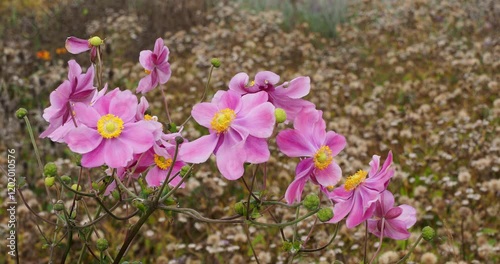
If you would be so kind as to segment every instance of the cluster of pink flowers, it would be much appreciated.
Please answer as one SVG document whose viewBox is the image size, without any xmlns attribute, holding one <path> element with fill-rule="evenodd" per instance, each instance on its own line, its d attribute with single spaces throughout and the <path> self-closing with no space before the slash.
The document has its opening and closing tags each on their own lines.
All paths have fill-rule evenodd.
<svg viewBox="0 0 500 264">
<path fill-rule="evenodd" d="M 409 237 L 408 229 L 416 222 L 416 210 L 408 205 L 394 206 L 394 196 L 386 189 L 395 171 L 391 168 L 392 152 L 380 168 L 380 156 L 374 155 L 368 171 L 361 170 L 346 178 L 343 184 L 336 187 L 342 179 L 342 170 L 334 159 L 346 146 L 346 140 L 344 136 L 333 131 L 327 131 L 322 111 L 316 109 L 314 104 L 302 98 L 311 90 L 309 77 L 301 76 L 279 85 L 280 76 L 268 70 L 255 74 L 255 80 L 251 81 L 246 73 L 238 73 L 229 82 L 227 91 L 218 91 L 209 102 L 203 102 L 194 106 L 191 113 L 195 121 L 208 129 L 209 134 L 192 141 L 180 144 L 174 138 L 181 137 L 180 133 L 164 132 L 161 123 L 145 113 L 149 106 L 144 96 L 139 101 L 131 91 L 123 91 L 117 88 L 108 92 L 106 87 L 98 92 L 94 85 L 94 69 L 92 65 L 84 75 L 80 66 L 74 61 L 70 61 L 68 79 L 52 92 L 50 98 L 51 106 L 46 109 L 43 117 L 50 123 L 48 128 L 41 136 L 50 138 L 55 141 L 66 143 L 71 150 L 82 155 L 81 165 L 90 168 L 104 165 L 115 170 L 120 180 L 128 175 L 135 178 L 143 176 L 149 186 L 157 187 L 166 181 L 173 186 L 181 185 L 180 169 L 188 163 L 204 163 L 215 154 L 216 165 L 222 176 L 230 180 L 236 180 L 243 176 L 246 163 L 258 164 L 266 162 L 270 159 L 269 140 L 276 132 L 276 109 L 281 108 L 286 114 L 286 123 L 294 126 L 278 132 L 276 138 L 277 147 L 287 156 L 300 159 L 297 165 L 295 178 L 288 187 L 284 199 L 290 204 L 301 201 L 305 183 L 312 182 L 332 201 L 334 216 L 329 222 L 336 223 L 346 218 L 346 226 L 351 229 L 363 222 L 368 221 L 369 231 L 376 235 L 398 239 L 405 239 Z M 139 81 L 136 91 L 144 94 L 167 82 L 171 75 L 168 50 L 160 37 L 155 43 L 153 51 L 142 51 L 138 60 L 148 74 Z M 66 46 L 71 53 L 78 53 L 96 49 L 92 39 L 86 40 L 70 37 Z M 386 225 L 381 225 L 382 218 Z"/>
</svg>

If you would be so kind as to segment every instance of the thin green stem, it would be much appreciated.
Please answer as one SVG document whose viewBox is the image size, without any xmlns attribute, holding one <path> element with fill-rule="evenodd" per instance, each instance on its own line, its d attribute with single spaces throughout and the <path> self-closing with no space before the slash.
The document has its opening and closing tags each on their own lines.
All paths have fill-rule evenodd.
<svg viewBox="0 0 500 264">
<path fill-rule="evenodd" d="M 339 225 L 337 222 L 336 227 L 334 233 L 332 237 L 329 242 L 325 245 L 321 247 L 314 249 L 300 249 L 299 252 L 313 252 L 320 251 L 324 249 L 330 245 L 334 240 L 335 239 L 339 229 Z"/>
<path fill-rule="evenodd" d="M 172 162 L 172 164 L 169 168 L 167 175 L 159 191 L 155 197 L 154 199 L 154 203 L 155 205 L 158 204 L 159 201 L 163 192 L 163 191 L 168 183 L 168 181 L 172 173 L 174 166 L 175 163 L 177 159 L 179 148 L 179 143 L 176 142 L 175 150 L 174 155 Z"/>
<path fill-rule="evenodd" d="M 423 238 L 422 235 L 420 235 L 416 242 L 413 245 L 410 249 L 408 253 L 400 260 L 396 263 L 398 264 L 403 263 L 405 262 L 408 257 L 409 259 L 409 257 L 416 247 L 420 242 L 422 239 Z"/>
<path fill-rule="evenodd" d="M 384 234 L 385 222 L 385 218 L 382 218 L 382 222 L 381 226 L 380 237 L 379 245 L 376 251 L 372 257 L 370 261 L 370 264 L 374 261 L 380 251 L 380 250 L 382 246 Z"/>
<path fill-rule="evenodd" d="M 245 235 L 246 233 L 248 243 L 250 247 L 255 259 L 257 263 L 258 264 L 260 264 L 260 262 L 258 258 L 251 239 L 248 225 L 244 225 Z"/>
<path fill-rule="evenodd" d="M 365 224 L 365 235 L 364 248 L 364 252 L 363 263 L 366 264 L 367 262 L 367 255 L 368 239 L 368 223 L 366 219 Z"/>
<path fill-rule="evenodd" d="M 177 185 L 164 196 L 158 201 L 163 202 L 171 196 L 190 176 L 190 173 L 194 165 L 191 165 L 189 169 L 185 175 Z"/>
<path fill-rule="evenodd" d="M 297 218 L 293 221 L 275 224 L 263 223 L 252 220 L 249 220 L 247 221 L 253 225 L 268 227 L 284 227 L 296 224 L 313 215 L 319 211 L 319 209 L 315 209 L 317 210 L 312 211 L 305 215 L 299 218 Z"/>
<path fill-rule="evenodd" d="M 172 121 L 169 113 L 168 106 L 168 101 L 164 91 L 163 85 L 162 87 L 160 84 L 160 88 L 162 95 L 164 101 L 165 107 L 166 112 L 169 123 L 169 124 L 173 122 Z"/>
</svg>

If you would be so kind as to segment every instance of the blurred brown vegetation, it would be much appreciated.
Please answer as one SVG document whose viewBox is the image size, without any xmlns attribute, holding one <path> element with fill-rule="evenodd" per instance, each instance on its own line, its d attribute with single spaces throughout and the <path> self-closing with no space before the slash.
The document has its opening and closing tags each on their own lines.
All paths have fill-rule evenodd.
<svg viewBox="0 0 500 264">
<path fill-rule="evenodd" d="M 37 211 L 45 211 L 50 201 L 39 203 L 43 188 L 23 125 L 11 116 L 19 106 L 30 108 L 30 116 L 38 132 L 45 130 L 46 122 L 41 119 L 42 109 L 48 106 L 48 95 L 67 76 L 66 60 L 76 57 L 82 65 L 89 66 L 87 55 L 54 54 L 55 49 L 64 45 L 65 38 L 70 35 L 85 37 L 96 34 L 106 38 L 106 79 L 110 85 L 133 90 L 143 73 L 137 60 L 140 49 L 151 49 L 155 38 L 161 35 L 171 52 L 172 78 L 167 85 L 175 122 L 182 122 L 200 95 L 207 77 L 210 57 L 219 57 L 223 65 L 213 73 L 212 90 L 226 89 L 230 78 L 242 70 L 252 76 L 260 70 L 271 70 L 281 75 L 283 82 L 303 74 L 311 77 L 312 88 L 309 97 L 323 112 L 329 128 L 346 136 L 349 145 L 337 158 L 345 176 L 367 166 L 372 154 L 385 156 L 390 148 L 395 155 L 396 175 L 389 188 L 395 195 L 397 203 L 407 203 L 417 208 L 418 218 L 410 243 L 415 240 L 423 226 L 430 225 L 437 229 L 439 237 L 432 243 L 421 243 L 411 260 L 421 263 L 498 263 L 499 248 L 500 142 L 500 87 L 500 5 L 495 1 L 446 1 L 417 0 L 413 1 L 359 1 L 347 10 L 349 21 L 336 28 L 337 38 L 327 38 L 311 31 L 308 24 L 299 24 L 289 31 L 283 30 L 283 14 L 277 11 L 255 12 L 230 3 L 206 3 L 202 1 L 125 1 L 119 4 L 109 1 L 62 1 L 52 5 L 53 1 L 21 1 L 1 5 L 2 25 L 0 76 L 2 113 L 0 117 L 3 128 L 0 153 L 13 146 L 23 154 L 21 170 L 31 182 L 31 190 L 24 190 Z M 241 228 L 195 223 L 186 217 L 157 214 L 142 230 L 126 258 L 153 263 L 241 263 L 250 261 L 251 255 Z M 177 199 L 185 207 L 193 206 L 209 217 L 232 215 L 231 205 L 243 197 L 244 191 L 238 182 L 226 182 L 209 165 L 201 166 Z M 299 262 L 332 263 L 335 259 L 350 263 L 360 263 L 362 254 L 364 229 L 360 227 L 352 230 L 342 228 L 336 241 L 324 252 L 300 256 Z M 22 232 L 20 249 L 25 263 L 39 259 L 47 260 L 47 252 L 28 212 L 23 209 L 19 212 Z M 296 160 L 284 159 L 273 147 L 270 165 L 269 196 L 280 197 L 293 177 Z M 252 236 L 261 262 L 276 263 L 283 260 L 278 230 L 252 229 Z M 45 161 L 56 161 L 65 175 L 75 171 L 65 146 L 39 140 Z M 385 240 L 379 263 L 388 263 L 403 255 L 409 244 Z M 112 221 L 101 226 L 103 235 L 112 239 L 111 255 L 115 254 L 123 238 L 123 225 Z M 322 225 L 308 244 L 312 247 L 324 244 L 333 227 Z M 165 120 L 161 102 L 155 95 L 148 95 L 154 114 Z M 192 140 L 205 132 L 190 122 L 185 129 L 185 136 Z M 51 61 L 36 59 L 36 52 L 44 49 L 52 52 Z M 293 211 L 277 211 L 278 219 L 293 218 Z M 298 227 L 305 231 L 312 223 L 306 221 Z M 373 252 L 376 239 L 371 238 L 369 250 Z"/>
</svg>

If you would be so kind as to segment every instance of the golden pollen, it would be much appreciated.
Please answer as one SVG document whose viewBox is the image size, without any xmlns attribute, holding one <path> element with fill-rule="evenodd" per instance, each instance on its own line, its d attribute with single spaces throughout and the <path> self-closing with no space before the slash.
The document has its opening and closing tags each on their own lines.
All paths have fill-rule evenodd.
<svg viewBox="0 0 500 264">
<path fill-rule="evenodd" d="M 255 84 L 255 80 L 253 80 L 247 85 L 250 86 L 254 86 Z"/>
<path fill-rule="evenodd" d="M 144 120 L 148 121 L 153 120 L 153 117 L 151 115 L 147 114 L 144 116 Z"/>
<path fill-rule="evenodd" d="M 314 158 L 314 163 L 316 168 L 322 170 L 328 167 L 331 163 L 333 159 L 332 153 L 331 149 L 327 146 L 323 146 L 315 153 Z"/>
<path fill-rule="evenodd" d="M 97 128 L 98 132 L 102 137 L 107 139 L 114 138 L 118 137 L 121 133 L 123 129 L 123 120 L 120 118 L 116 116 L 111 114 L 108 114 L 103 116 L 98 120 L 97 124 Z"/>
<path fill-rule="evenodd" d="M 171 158 L 165 159 L 165 157 L 154 154 L 154 161 L 155 163 L 160 169 L 165 170 L 169 168 L 172 164 L 172 160 Z"/>
<path fill-rule="evenodd" d="M 211 124 L 212 129 L 216 130 L 218 134 L 219 133 L 222 133 L 227 131 L 227 130 L 230 126 L 232 121 L 235 119 L 236 115 L 233 109 L 226 108 L 218 111 L 214 116 L 210 124 Z"/>
<path fill-rule="evenodd" d="M 330 192 L 333 191 L 334 187 L 333 185 L 330 185 L 325 188 Z"/>
<path fill-rule="evenodd" d="M 344 186 L 345 190 L 350 191 L 354 189 L 360 184 L 365 181 L 365 180 L 367 176 L 368 172 L 363 170 L 360 170 L 353 175 L 348 177 L 345 182 Z"/>
<path fill-rule="evenodd" d="M 146 69 L 144 69 L 144 72 L 149 75 L 149 74 L 152 72 Z"/>
</svg>

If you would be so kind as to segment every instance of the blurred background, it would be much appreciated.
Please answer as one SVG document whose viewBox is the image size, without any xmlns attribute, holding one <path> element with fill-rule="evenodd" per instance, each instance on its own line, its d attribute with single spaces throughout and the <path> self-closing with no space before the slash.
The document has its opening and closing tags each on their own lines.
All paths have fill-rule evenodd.
<svg viewBox="0 0 500 264">
<path fill-rule="evenodd" d="M 282 82 L 303 75 L 311 77 L 311 93 L 306 97 L 323 110 L 328 129 L 346 135 L 348 146 L 336 159 L 346 176 L 367 167 L 373 153 L 385 158 L 390 149 L 394 154 L 396 174 L 388 189 L 396 195 L 396 203 L 413 205 L 419 213 L 410 242 L 385 240 L 378 263 L 391 263 L 400 258 L 419 235 L 422 226 L 434 226 L 439 236 L 433 243 L 422 243 L 410 260 L 416 263 L 499 263 L 499 259 L 500 133 L 500 2 L 492 0 L 406 0 L 349 1 L 345 0 L 186 0 L 182 1 L 166 0 L 0 0 L 0 152 L 0 165 L 6 165 L 8 147 L 17 149 L 18 175 L 26 176 L 30 187 L 22 190 L 29 204 L 47 218 L 54 218 L 36 162 L 24 123 L 14 118 L 15 109 L 26 107 L 36 135 L 45 130 L 47 124 L 41 116 L 44 108 L 49 107 L 49 94 L 67 77 L 67 60 L 76 59 L 85 69 L 91 65 L 87 54 L 71 55 L 64 48 L 65 38 L 74 36 L 85 39 L 95 35 L 105 38 L 104 57 L 104 79 L 110 86 L 133 90 L 144 73 L 138 61 L 139 51 L 153 48 L 155 38 L 162 37 L 169 48 L 172 77 L 166 86 L 173 121 L 180 124 L 189 114 L 191 107 L 201 96 L 212 57 L 219 57 L 223 65 L 214 71 L 211 84 L 212 92 L 226 88 L 231 77 L 242 71 L 254 76 L 258 71 L 269 70 L 279 74 Z M 159 213 L 144 226 L 125 259 L 149 263 L 245 263 L 253 261 L 242 227 L 198 223 L 182 216 Z M 231 206 L 246 194 L 240 183 L 225 181 L 211 165 L 199 167 L 177 199 L 185 207 L 193 206 L 209 218 L 234 214 Z M 296 263 L 361 263 L 365 228 L 361 226 L 351 230 L 342 227 L 334 243 L 320 253 L 303 254 Z M 18 206 L 20 252 L 22 263 L 46 263 L 49 255 L 34 218 L 24 206 Z M 262 263 L 278 263 L 285 260 L 279 230 L 252 229 L 252 242 Z M 297 160 L 282 158 L 273 144 L 268 191 L 279 198 L 293 178 Z M 74 157 L 64 145 L 37 139 L 44 162 L 57 162 L 61 174 L 75 174 Z M 111 254 L 115 254 L 124 236 L 127 223 L 109 221 L 99 226 L 103 236 L 111 238 Z M 333 231 L 333 226 L 319 225 L 309 243 L 311 247 L 324 245 Z M 162 101 L 154 94 L 147 94 L 153 114 L 164 120 Z M 207 132 L 192 122 L 185 127 L 185 136 L 191 140 Z M 0 237 L 7 237 L 6 211 L 1 210 Z M 293 218 L 294 212 L 284 210 L 276 215 L 282 219 Z M 312 222 L 305 221 L 299 225 L 305 237 Z M 371 237 L 369 251 L 375 252 L 377 239 Z M 44 232 L 53 232 L 52 227 L 38 223 Z M 11 260 L 2 253 L 0 263 Z M 6 203 L 6 193 L 2 192 L 0 202 Z M 78 258 L 75 250 L 70 263 Z M 0 183 L 5 187 L 6 179 L 2 176 Z"/>
</svg>

